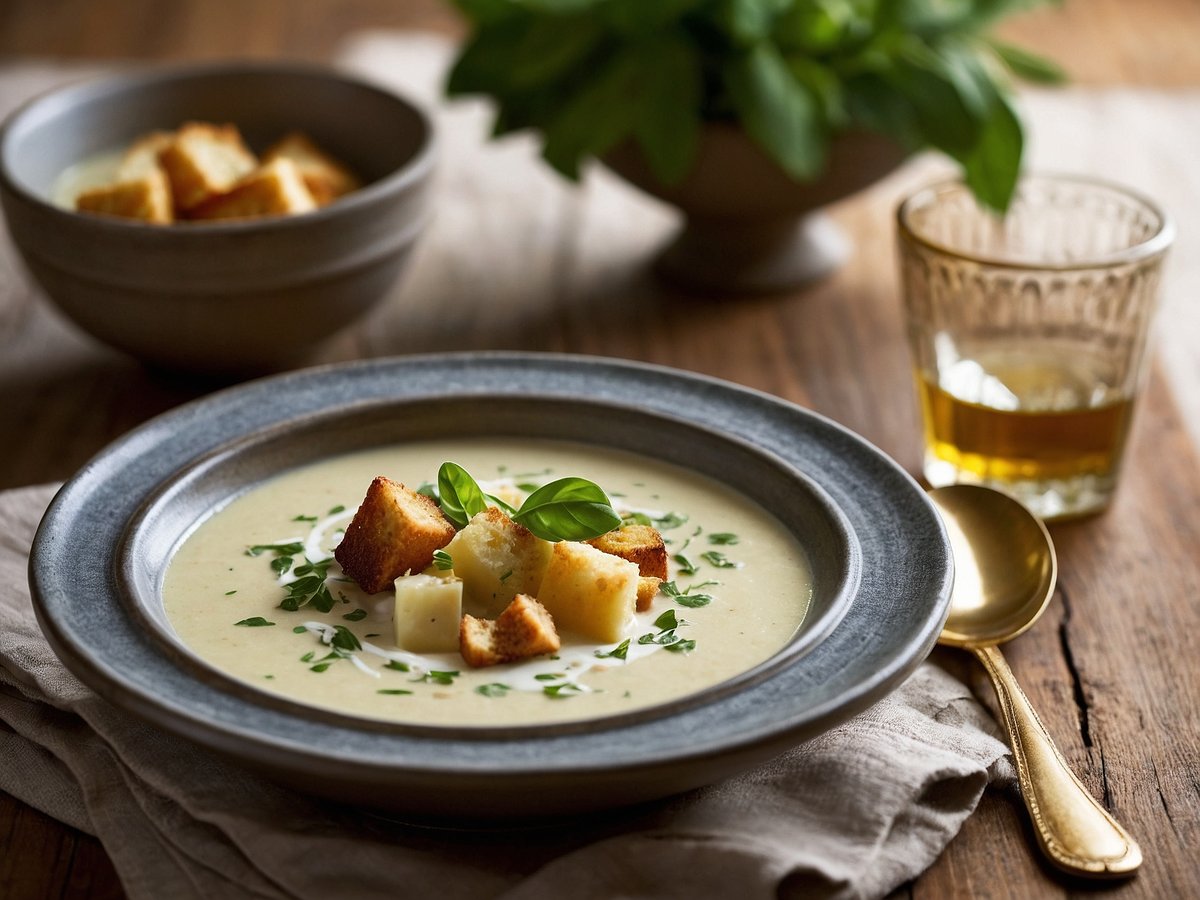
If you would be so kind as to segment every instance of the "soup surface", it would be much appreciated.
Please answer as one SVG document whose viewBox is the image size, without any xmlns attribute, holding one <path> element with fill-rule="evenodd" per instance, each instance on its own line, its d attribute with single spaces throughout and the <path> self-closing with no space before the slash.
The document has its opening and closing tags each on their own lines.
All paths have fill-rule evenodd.
<svg viewBox="0 0 1200 900">
<path fill-rule="evenodd" d="M 211 667 L 260 689 L 299 703 L 376 720 L 436 725 L 499 726 L 591 719 L 645 708 L 709 689 L 772 657 L 801 626 L 811 595 L 810 571 L 801 544 L 775 518 L 746 498 L 711 479 L 638 455 L 561 442 L 494 439 L 454 439 L 400 445 L 345 455 L 285 473 L 244 493 L 200 523 L 176 550 L 162 588 L 167 615 L 181 642 Z M 342 574 L 331 554 L 374 476 L 383 475 L 414 488 L 435 481 L 440 464 L 449 460 L 464 466 L 489 493 L 513 492 L 569 475 L 586 478 L 605 488 L 617 512 L 657 526 L 667 543 L 670 575 L 649 610 L 630 617 L 625 640 L 603 644 L 560 630 L 562 648 L 556 655 L 471 670 L 458 653 L 414 654 L 396 646 L 391 590 L 368 596 Z M 333 607 L 326 613 L 296 585 L 300 578 L 326 585 Z M 280 607 L 288 596 L 301 601 L 297 610 Z"/>
</svg>

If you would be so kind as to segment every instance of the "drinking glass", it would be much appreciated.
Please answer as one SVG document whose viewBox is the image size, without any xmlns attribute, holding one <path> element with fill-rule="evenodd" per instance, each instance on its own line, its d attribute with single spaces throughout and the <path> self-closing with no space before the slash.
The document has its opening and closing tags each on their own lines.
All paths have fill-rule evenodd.
<svg viewBox="0 0 1200 900">
<path fill-rule="evenodd" d="M 962 183 L 947 181 L 924 188 L 902 202 L 897 213 L 899 259 L 907 326 L 923 420 L 925 446 L 924 475 L 934 487 L 959 482 L 982 483 L 1009 493 L 1045 519 L 1067 518 L 1102 510 L 1115 489 L 1137 397 L 1147 369 L 1147 347 L 1163 262 L 1175 234 L 1171 219 L 1153 203 L 1117 185 L 1082 177 L 1049 175 L 1024 178 L 1006 216 L 981 207 Z"/>
</svg>

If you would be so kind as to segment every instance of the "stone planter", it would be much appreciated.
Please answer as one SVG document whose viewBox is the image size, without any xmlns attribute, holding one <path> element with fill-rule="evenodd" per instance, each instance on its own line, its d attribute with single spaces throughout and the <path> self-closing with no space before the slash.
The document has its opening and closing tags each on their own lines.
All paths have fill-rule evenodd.
<svg viewBox="0 0 1200 900">
<path fill-rule="evenodd" d="M 889 139 L 864 132 L 848 132 L 836 138 L 831 146 L 826 169 L 818 179 L 805 183 L 794 181 L 734 124 L 709 123 L 702 132 L 693 169 L 678 185 L 664 185 L 653 175 L 636 144 L 628 141 L 604 156 L 603 161 L 613 171 L 646 192 L 680 209 L 686 216 L 685 226 L 659 257 L 658 270 L 668 280 L 687 288 L 709 292 L 756 293 L 779 291 L 798 286 L 832 273 L 848 256 L 849 241 L 820 210 L 829 203 L 855 193 L 889 173 L 903 161 L 905 153 Z"/>
</svg>

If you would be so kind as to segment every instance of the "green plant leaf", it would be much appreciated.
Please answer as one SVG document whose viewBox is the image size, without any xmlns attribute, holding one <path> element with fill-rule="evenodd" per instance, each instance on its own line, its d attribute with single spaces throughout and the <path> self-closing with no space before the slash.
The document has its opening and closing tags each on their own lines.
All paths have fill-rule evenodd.
<svg viewBox="0 0 1200 900">
<path fill-rule="evenodd" d="M 706 0 L 636 0 L 611 0 L 597 7 L 597 13 L 616 31 L 627 38 L 638 39 L 671 26 L 687 13 L 705 4 Z"/>
<path fill-rule="evenodd" d="M 446 517 L 459 528 L 465 527 L 472 517 L 487 508 L 486 497 L 473 477 L 461 466 L 452 462 L 444 462 L 439 469 L 438 478 L 438 491 L 441 508 Z"/>
<path fill-rule="evenodd" d="M 694 159 L 701 125 L 702 76 L 699 56 L 693 47 L 680 37 L 672 37 L 648 49 L 645 58 L 644 90 L 639 101 L 640 108 L 635 133 L 641 149 L 652 171 L 658 179 L 667 184 L 678 183 L 688 172 Z"/>
<path fill-rule="evenodd" d="M 999 212 L 1007 211 L 1019 176 L 1023 145 L 1022 129 L 1018 118 L 1006 99 L 998 94 L 976 147 L 963 160 L 965 182 L 980 201 Z"/>
<path fill-rule="evenodd" d="M 555 115 L 543 125 L 545 136 L 542 155 L 556 170 L 572 180 L 578 179 L 580 162 L 586 157 L 600 155 L 633 132 L 638 116 L 638 105 L 631 101 L 640 89 L 641 54 L 635 49 L 626 49 L 613 56 L 597 70 L 589 81 L 569 96 Z"/>
<path fill-rule="evenodd" d="M 1017 77 L 1034 83 L 1052 85 L 1066 82 L 1066 72 L 1059 66 L 1050 60 L 1010 44 L 992 39 L 987 42 L 1002 61 Z"/>
<path fill-rule="evenodd" d="M 794 0 L 724 0 L 719 15 L 727 31 L 735 41 L 745 47 L 752 47 L 769 36 L 779 16 L 794 4 Z"/>
<path fill-rule="evenodd" d="M 725 74 L 734 106 L 746 130 L 794 179 L 807 180 L 818 174 L 823 166 L 827 137 L 813 97 L 795 78 L 776 47 L 767 43 L 761 43 L 748 53 L 735 58 L 726 66 Z"/>
<path fill-rule="evenodd" d="M 622 522 L 603 490 L 593 483 L 582 478 L 568 477 L 556 480 L 542 487 L 527 497 L 513 519 L 539 537 L 549 541 L 581 541 L 609 532 Z"/>
<path fill-rule="evenodd" d="M 515 50 L 515 60 L 507 74 L 508 89 L 519 91 L 529 87 L 543 85 L 561 77 L 573 67 L 581 63 L 598 44 L 604 35 L 603 25 L 592 14 L 576 14 L 532 19 Z"/>
</svg>

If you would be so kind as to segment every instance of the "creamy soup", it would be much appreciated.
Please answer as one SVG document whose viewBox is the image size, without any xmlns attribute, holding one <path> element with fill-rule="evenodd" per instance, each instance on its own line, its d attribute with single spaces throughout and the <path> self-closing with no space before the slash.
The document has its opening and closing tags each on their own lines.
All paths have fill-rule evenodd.
<svg viewBox="0 0 1200 900">
<path fill-rule="evenodd" d="M 415 443 L 350 454 L 288 472 L 243 494 L 202 522 L 180 545 L 165 575 L 164 594 L 167 614 L 181 641 L 206 663 L 241 681 L 300 703 L 378 720 L 439 725 L 507 725 L 587 719 L 632 711 L 701 692 L 750 669 L 777 653 L 799 629 L 811 598 L 811 577 L 802 546 L 777 520 L 743 496 L 705 477 L 638 455 L 557 442 L 480 439 Z M 667 543 L 671 573 L 649 610 L 630 617 L 623 640 L 603 644 L 560 630 L 562 646 L 558 654 L 471 670 L 458 653 L 416 654 L 395 645 L 391 590 L 368 596 L 342 574 L 331 554 L 374 476 L 383 475 L 414 488 L 435 481 L 440 464 L 449 459 L 461 465 L 491 493 L 511 492 L 566 476 L 587 478 L 604 488 L 619 514 L 657 525 Z M 297 587 L 298 578 L 317 585 L 324 577 L 324 605 Z"/>
</svg>

